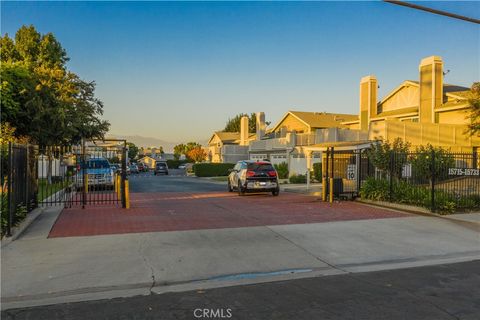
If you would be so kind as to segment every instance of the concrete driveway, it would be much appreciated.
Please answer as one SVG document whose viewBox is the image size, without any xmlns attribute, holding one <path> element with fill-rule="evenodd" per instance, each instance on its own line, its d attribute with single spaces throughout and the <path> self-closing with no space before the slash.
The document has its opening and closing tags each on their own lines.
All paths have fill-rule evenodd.
<svg viewBox="0 0 480 320">
<path fill-rule="evenodd" d="M 2 308 L 7 308 L 133 295 L 177 291 L 316 276 L 473 260 L 480 258 L 480 235 L 477 222 L 457 222 L 437 218 L 416 216 L 347 202 L 329 206 L 300 195 L 283 193 L 279 198 L 262 195 L 258 196 L 238 197 L 225 193 L 222 185 L 190 177 L 141 175 L 131 179 L 134 209 L 128 211 L 103 207 L 81 212 L 51 208 L 44 212 L 20 239 L 2 248 Z M 249 215 L 242 207 L 246 202 L 253 209 Z M 168 193 L 139 191 L 162 190 L 172 190 Z M 161 222 L 169 224 L 166 232 Z"/>
</svg>

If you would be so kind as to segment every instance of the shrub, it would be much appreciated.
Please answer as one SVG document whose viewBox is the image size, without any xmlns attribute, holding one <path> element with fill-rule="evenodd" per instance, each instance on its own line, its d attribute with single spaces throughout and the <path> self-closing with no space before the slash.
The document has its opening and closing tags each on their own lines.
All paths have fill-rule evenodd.
<svg viewBox="0 0 480 320">
<path fill-rule="evenodd" d="M 231 163 L 198 163 L 193 165 L 193 170 L 196 176 L 200 177 L 227 176 L 229 173 L 229 169 L 232 169 L 235 165 Z"/>
<path fill-rule="evenodd" d="M 363 184 L 360 191 L 360 195 L 362 199 L 381 201 L 389 201 L 419 206 L 427 208 L 431 208 L 431 192 L 429 186 L 419 185 L 414 185 L 406 181 L 400 180 L 394 180 L 392 187 L 392 196 L 390 199 L 390 187 L 388 179 L 376 179 L 370 176 Z M 451 194 L 441 190 L 435 190 L 435 208 L 438 213 L 453 213 L 459 207 L 472 207 L 480 204 L 480 197 L 471 196 L 469 197 L 461 197 L 457 199 Z"/>
<path fill-rule="evenodd" d="M 273 165 L 277 171 L 279 179 L 287 179 L 289 174 L 288 165 L 286 162 L 282 162 L 282 163 Z"/>
<path fill-rule="evenodd" d="M 181 164 L 188 163 L 188 161 L 186 160 L 166 160 L 168 168 L 173 169 L 178 169 L 178 168 Z"/>
<path fill-rule="evenodd" d="M 313 175 L 312 175 L 315 180 L 319 182 L 322 181 L 322 163 L 320 162 L 318 163 L 314 163 L 313 166 Z"/>
<path fill-rule="evenodd" d="M 289 181 L 290 183 L 297 184 L 302 184 L 306 183 L 307 180 L 306 175 L 300 175 L 302 174 L 296 175 L 297 174 L 290 176 Z"/>
</svg>

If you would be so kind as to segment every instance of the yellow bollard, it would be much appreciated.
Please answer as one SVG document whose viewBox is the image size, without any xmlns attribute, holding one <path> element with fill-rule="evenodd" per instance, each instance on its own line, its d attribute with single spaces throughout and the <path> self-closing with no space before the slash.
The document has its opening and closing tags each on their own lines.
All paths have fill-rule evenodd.
<svg viewBox="0 0 480 320">
<path fill-rule="evenodd" d="M 327 181 L 325 177 L 323 177 L 322 180 L 322 201 L 327 201 L 327 185 L 326 183 Z"/>
<path fill-rule="evenodd" d="M 116 179 L 116 190 L 118 199 L 122 198 L 121 197 L 121 176 L 117 174 Z"/>
<path fill-rule="evenodd" d="M 88 185 L 88 174 L 86 175 L 84 175 L 85 183 L 84 182 L 85 193 L 88 193 L 88 188 L 89 190 Z"/>
<path fill-rule="evenodd" d="M 332 203 L 333 203 L 333 178 L 330 178 L 329 193 L 329 202 Z"/>
<path fill-rule="evenodd" d="M 129 209 L 130 208 L 129 193 L 129 181 L 127 180 L 125 180 L 125 195 L 126 205 L 126 209 Z"/>
</svg>

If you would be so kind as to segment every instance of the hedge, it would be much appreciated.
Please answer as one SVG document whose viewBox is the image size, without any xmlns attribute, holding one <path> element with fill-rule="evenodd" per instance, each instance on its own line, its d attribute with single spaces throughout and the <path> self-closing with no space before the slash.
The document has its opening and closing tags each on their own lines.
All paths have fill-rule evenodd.
<svg viewBox="0 0 480 320">
<path fill-rule="evenodd" d="M 278 177 L 281 179 L 287 179 L 289 175 L 288 164 L 285 162 L 283 162 L 279 164 L 274 164 L 274 166 L 278 174 Z"/>
<path fill-rule="evenodd" d="M 193 170 L 196 176 L 199 177 L 227 176 L 229 173 L 229 169 L 233 168 L 235 164 L 231 163 L 198 163 L 193 165 Z"/>
<path fill-rule="evenodd" d="M 293 174 L 295 175 L 290 176 L 289 181 L 290 183 L 295 184 L 305 184 L 307 182 L 307 178 L 306 175 L 299 175 Z"/>
<path fill-rule="evenodd" d="M 182 164 L 188 163 L 190 161 L 184 160 L 166 160 L 168 168 L 173 169 L 178 169 L 178 167 Z"/>
<path fill-rule="evenodd" d="M 362 199 L 382 201 L 390 201 L 394 202 L 420 206 L 426 208 L 430 208 L 431 204 L 431 190 L 429 186 L 414 185 L 405 181 L 399 180 L 394 180 L 392 184 L 392 194 L 390 195 L 389 181 L 386 179 L 376 179 L 370 176 L 363 184 L 360 191 L 360 195 Z M 459 208 L 476 208 L 480 207 L 480 196 L 475 195 L 465 196 L 457 196 L 436 188 L 435 193 L 435 209 L 440 213 L 453 213 Z"/>
<path fill-rule="evenodd" d="M 322 163 L 320 162 L 313 164 L 313 177 L 315 181 L 320 182 L 322 181 Z"/>
</svg>

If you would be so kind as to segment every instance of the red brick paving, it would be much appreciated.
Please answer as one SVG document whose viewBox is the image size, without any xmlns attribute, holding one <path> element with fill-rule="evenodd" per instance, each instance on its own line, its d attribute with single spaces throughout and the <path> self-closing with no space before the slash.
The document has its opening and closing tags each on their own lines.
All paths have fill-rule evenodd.
<svg viewBox="0 0 480 320">
<path fill-rule="evenodd" d="M 64 209 L 50 232 L 49 237 L 61 237 L 150 232 L 227 228 L 247 227 L 270 225 L 300 224 L 348 220 L 376 219 L 383 218 L 403 217 L 408 215 L 399 212 L 372 207 L 349 201 L 331 204 L 319 201 L 309 196 L 291 193 L 282 193 L 278 198 L 270 195 L 249 195 L 241 197 L 231 193 L 211 193 L 131 193 L 131 207 L 128 211 L 117 206 L 99 205 L 89 205 L 85 210 L 78 206 L 72 208 Z"/>
</svg>

